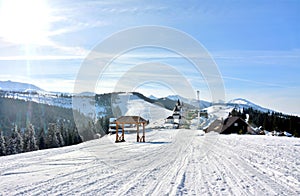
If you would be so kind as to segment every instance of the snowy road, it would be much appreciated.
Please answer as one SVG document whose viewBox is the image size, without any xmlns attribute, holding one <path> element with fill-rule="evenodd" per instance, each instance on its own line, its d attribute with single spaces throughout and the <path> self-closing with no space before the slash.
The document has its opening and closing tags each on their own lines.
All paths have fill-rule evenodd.
<svg viewBox="0 0 300 196">
<path fill-rule="evenodd" d="M 0 157 L 0 195 L 105 195 L 236 195 L 300 195 L 300 139 L 263 136 L 218 135 L 214 134 L 202 135 L 200 131 L 186 130 L 154 130 L 146 134 L 147 143 L 138 143 L 134 142 L 136 134 L 130 134 L 124 135 L 127 142 L 116 144 L 112 142 L 114 136 L 107 136 L 101 139 L 83 143 L 79 145 L 57 149 L 46 150 L 4 157 Z"/>
</svg>

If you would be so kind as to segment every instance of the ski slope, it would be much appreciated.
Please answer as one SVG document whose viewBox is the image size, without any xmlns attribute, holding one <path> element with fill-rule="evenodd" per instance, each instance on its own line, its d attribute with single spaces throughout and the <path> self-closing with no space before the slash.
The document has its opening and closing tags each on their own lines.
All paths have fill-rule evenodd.
<svg viewBox="0 0 300 196">
<path fill-rule="evenodd" d="M 219 135 L 214 133 L 206 134 L 198 130 L 180 130 L 148 130 L 146 134 L 146 143 L 135 143 L 136 134 L 126 134 L 124 143 L 114 144 L 114 135 L 68 147 L 38 151 L 3 157 L 0 157 L 0 195 L 137 195 L 272 195 L 300 195 L 300 140 L 295 138 L 243 135 Z"/>
<path fill-rule="evenodd" d="M 173 111 L 165 109 L 164 107 L 147 102 L 146 101 L 131 93 L 121 93 L 116 96 L 116 100 L 114 104 L 113 103 L 113 107 L 117 107 L 121 110 L 121 115 L 130 116 L 140 116 L 144 118 L 145 119 L 150 121 L 150 123 L 147 127 L 162 127 L 164 123 L 164 119 L 171 115 L 172 115 Z"/>
</svg>

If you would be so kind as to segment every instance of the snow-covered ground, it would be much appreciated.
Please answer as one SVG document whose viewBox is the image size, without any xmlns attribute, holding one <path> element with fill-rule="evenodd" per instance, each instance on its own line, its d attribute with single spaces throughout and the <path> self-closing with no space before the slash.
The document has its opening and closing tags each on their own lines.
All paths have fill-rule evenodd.
<svg viewBox="0 0 300 196">
<path fill-rule="evenodd" d="M 173 111 L 165 109 L 164 107 L 149 103 L 135 95 L 131 93 L 123 93 L 116 96 L 116 101 L 113 105 L 113 107 L 119 107 L 122 115 L 131 116 L 140 116 L 144 118 L 145 119 L 150 121 L 150 123 L 147 127 L 162 127 L 164 123 L 164 118 L 165 120 L 168 116 L 172 115 Z"/>
<path fill-rule="evenodd" d="M 50 105 L 67 108 L 72 108 L 72 98 L 70 94 L 70 97 L 60 97 L 60 94 L 47 92 L 40 92 L 37 94 L 27 94 L 23 92 L 6 92 L 5 98 L 10 98 L 28 101 Z"/>
<path fill-rule="evenodd" d="M 193 129 L 198 129 L 198 127 L 202 129 L 206 129 L 212 123 L 217 119 L 222 120 L 226 119 L 227 118 L 229 114 L 234 108 L 233 106 L 219 105 L 215 105 L 205 108 L 206 112 L 207 110 L 208 118 L 202 117 L 191 120 L 190 124 L 190 128 Z"/>
<path fill-rule="evenodd" d="M 61 148 L 44 150 L 3 157 L 0 157 L 0 195 L 77 195 L 81 194 L 88 195 L 181 195 L 300 195 L 300 139 L 294 138 L 245 135 L 219 135 L 214 133 L 206 134 L 199 130 L 189 130 L 180 129 L 176 130 L 148 130 L 146 134 L 146 143 L 135 143 L 136 134 L 125 134 L 126 142 L 114 144 L 114 135 L 72 146 Z"/>
<path fill-rule="evenodd" d="M 231 100 L 228 102 L 227 101 L 227 105 L 231 105 L 236 107 L 242 110 L 244 108 L 254 108 L 252 109 L 256 110 L 267 113 L 268 112 L 272 112 L 272 110 L 265 108 L 253 103 L 252 102 L 242 98 L 238 98 Z"/>
</svg>

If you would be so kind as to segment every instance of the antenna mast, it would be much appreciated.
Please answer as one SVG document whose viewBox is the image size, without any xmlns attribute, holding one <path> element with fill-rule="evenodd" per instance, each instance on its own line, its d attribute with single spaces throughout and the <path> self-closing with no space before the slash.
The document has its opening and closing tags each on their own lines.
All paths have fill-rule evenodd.
<svg viewBox="0 0 300 196">
<path fill-rule="evenodd" d="M 201 91 L 197 90 L 197 97 L 199 110 L 198 113 L 198 119 L 200 119 L 200 108 L 201 110 L 200 105 L 200 92 Z"/>
</svg>

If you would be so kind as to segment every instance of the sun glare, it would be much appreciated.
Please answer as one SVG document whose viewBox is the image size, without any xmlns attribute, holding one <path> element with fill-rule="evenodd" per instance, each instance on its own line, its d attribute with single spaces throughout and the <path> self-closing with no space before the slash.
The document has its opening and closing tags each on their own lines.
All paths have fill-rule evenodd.
<svg viewBox="0 0 300 196">
<path fill-rule="evenodd" d="M 0 3 L 0 37 L 6 41 L 19 44 L 41 44 L 47 42 L 47 36 L 49 28 L 50 22 L 50 10 L 45 0 L 2 0 Z"/>
</svg>

